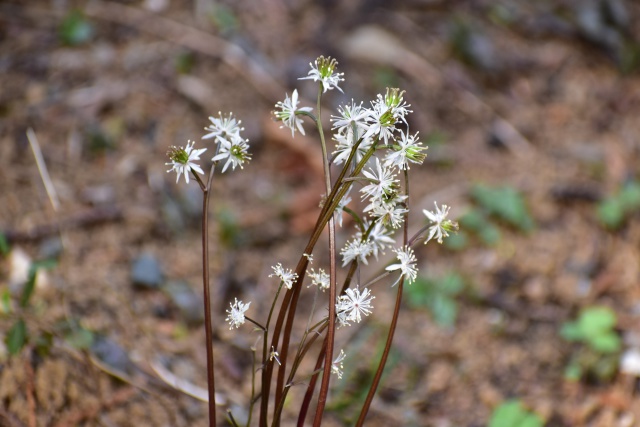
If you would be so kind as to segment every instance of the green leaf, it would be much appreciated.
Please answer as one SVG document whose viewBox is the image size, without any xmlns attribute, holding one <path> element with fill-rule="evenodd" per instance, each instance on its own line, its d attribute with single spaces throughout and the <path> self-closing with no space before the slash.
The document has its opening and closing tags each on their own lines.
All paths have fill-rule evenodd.
<svg viewBox="0 0 640 427">
<path fill-rule="evenodd" d="M 580 314 L 578 321 L 583 336 L 588 337 L 596 335 L 610 330 L 615 327 L 617 321 L 615 313 L 610 309 L 606 307 L 590 307 L 583 310 Z"/>
<path fill-rule="evenodd" d="M 35 286 L 37 275 L 37 267 L 36 269 L 32 263 L 32 265 L 29 270 L 29 274 L 27 282 L 24 287 L 21 297 L 20 302 L 20 306 L 25 309 L 33 293 Z"/>
<path fill-rule="evenodd" d="M 492 246 L 498 243 L 501 237 L 501 234 L 498 228 L 492 224 L 486 224 L 488 225 L 478 232 L 479 236 L 483 243 L 489 246 Z"/>
<path fill-rule="evenodd" d="M 69 345 L 77 349 L 89 349 L 94 341 L 94 333 L 82 327 L 78 326 L 65 335 L 65 339 Z"/>
<path fill-rule="evenodd" d="M 437 282 L 438 288 L 443 292 L 448 295 L 453 296 L 458 295 L 464 288 L 464 281 L 461 275 L 454 272 L 451 272 L 443 277 L 442 279 Z"/>
<path fill-rule="evenodd" d="M 529 411 L 523 406 L 519 400 L 509 400 L 496 407 L 489 422 L 489 427 L 542 427 L 544 424 L 541 418 L 536 414 Z"/>
<path fill-rule="evenodd" d="M 463 249 L 468 246 L 469 240 L 466 233 L 460 231 L 455 234 L 450 234 L 444 241 L 444 245 L 449 249 L 454 251 L 458 251 Z"/>
<path fill-rule="evenodd" d="M 5 343 L 10 354 L 14 355 L 20 352 L 26 342 L 27 334 L 27 329 L 26 324 L 22 318 L 16 321 L 7 334 L 5 338 Z"/>
<path fill-rule="evenodd" d="M 633 181 L 624 186 L 620 192 L 618 198 L 625 212 L 632 212 L 640 209 L 640 183 Z"/>
<path fill-rule="evenodd" d="M 543 427 L 544 423 L 542 419 L 536 414 L 528 414 L 520 423 L 518 427 Z"/>
<path fill-rule="evenodd" d="M 442 326 L 451 327 L 455 325 L 455 321 L 457 317 L 458 309 L 456 301 L 446 295 L 441 293 L 436 293 L 430 305 L 431 311 L 434 318 L 435 322 Z"/>
<path fill-rule="evenodd" d="M 478 232 L 480 231 L 489 224 L 487 217 L 478 209 L 472 209 L 459 218 L 459 223 L 462 228 Z"/>
<path fill-rule="evenodd" d="M 6 237 L 4 233 L 0 232 L 0 254 L 4 255 L 8 254 L 10 250 L 10 246 Z"/>
<path fill-rule="evenodd" d="M 60 39 L 64 44 L 74 46 L 88 42 L 92 38 L 94 31 L 93 27 L 79 11 L 75 10 L 66 16 L 61 25 L 59 32 Z"/>
<path fill-rule="evenodd" d="M 12 312 L 12 308 L 11 297 L 10 291 L 8 289 L 4 289 L 0 295 L 0 311 L 4 314 L 8 314 Z"/>
<path fill-rule="evenodd" d="M 523 408 L 518 400 L 511 400 L 503 403 L 495 409 L 489 423 L 489 427 L 517 427 L 523 417 Z"/>
<path fill-rule="evenodd" d="M 560 331 L 561 336 L 568 341 L 578 341 L 584 338 L 582 331 L 577 322 L 566 322 L 562 327 Z"/>
<path fill-rule="evenodd" d="M 564 374 L 565 378 L 570 381 L 579 381 L 581 378 L 583 374 L 583 370 L 579 363 L 575 362 L 570 363 L 565 369 Z"/>
<path fill-rule="evenodd" d="M 594 350 L 603 353 L 614 353 L 620 351 L 622 345 L 621 340 L 619 336 L 613 332 L 588 337 L 589 343 Z"/>
<path fill-rule="evenodd" d="M 624 219 L 624 206 L 618 198 L 611 198 L 603 201 L 597 206 L 597 214 L 598 218 L 603 225 L 610 229 L 615 229 L 621 226 Z"/>
<path fill-rule="evenodd" d="M 471 194 L 475 201 L 487 210 L 491 214 L 518 228 L 523 231 L 530 231 L 534 228 L 534 223 L 532 218 L 529 214 L 522 196 L 514 189 L 510 187 L 491 188 L 483 185 L 477 185 L 471 190 Z"/>
</svg>

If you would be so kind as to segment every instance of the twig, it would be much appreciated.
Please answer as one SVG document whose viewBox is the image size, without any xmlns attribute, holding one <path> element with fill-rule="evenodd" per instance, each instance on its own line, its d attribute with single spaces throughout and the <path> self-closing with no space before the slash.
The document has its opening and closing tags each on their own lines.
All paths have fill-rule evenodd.
<svg viewBox="0 0 640 427">
<path fill-rule="evenodd" d="M 60 205 L 58 196 L 49 174 L 45 163 L 42 154 L 36 135 L 32 128 L 28 128 L 26 135 L 28 139 L 42 180 L 46 191 L 54 211 L 58 212 Z"/>
</svg>

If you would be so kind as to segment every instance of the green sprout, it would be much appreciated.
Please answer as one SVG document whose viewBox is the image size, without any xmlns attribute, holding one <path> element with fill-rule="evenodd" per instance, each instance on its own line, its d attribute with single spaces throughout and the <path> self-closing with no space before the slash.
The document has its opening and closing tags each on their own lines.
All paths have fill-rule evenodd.
<svg viewBox="0 0 640 427">
<path fill-rule="evenodd" d="M 544 424 L 543 420 L 536 414 L 526 409 L 519 400 L 507 400 L 494 409 L 488 427 L 542 427 Z"/>
<path fill-rule="evenodd" d="M 419 277 L 413 285 L 405 288 L 404 292 L 407 296 L 407 300 L 409 305 L 415 308 L 426 308 L 431 314 L 435 322 L 442 326 L 450 328 L 454 326 L 458 313 L 458 305 L 455 298 L 464 290 L 465 286 L 463 278 L 456 273 L 452 272 L 438 278 L 429 278 Z"/>
<path fill-rule="evenodd" d="M 588 307 L 581 311 L 576 321 L 564 323 L 560 332 L 567 341 L 584 344 L 573 355 L 564 373 L 567 378 L 573 380 L 580 380 L 584 375 L 603 381 L 610 380 L 616 373 L 618 366 L 618 355 L 621 350 L 622 344 L 621 340 L 615 329 L 617 322 L 616 314 L 608 307 Z"/>
</svg>

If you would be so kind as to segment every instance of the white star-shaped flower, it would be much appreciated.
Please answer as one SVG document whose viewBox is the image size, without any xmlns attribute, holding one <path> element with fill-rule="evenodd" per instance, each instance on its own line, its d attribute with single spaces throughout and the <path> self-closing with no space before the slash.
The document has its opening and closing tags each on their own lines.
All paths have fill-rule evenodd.
<svg viewBox="0 0 640 427">
<path fill-rule="evenodd" d="M 219 117 L 214 117 L 210 116 L 211 126 L 203 128 L 210 133 L 203 136 L 202 139 L 216 138 L 221 137 L 227 139 L 240 136 L 240 132 L 244 130 L 244 128 L 240 127 L 241 121 L 237 120 L 233 117 L 233 113 L 230 113 L 228 117 L 224 117 L 221 112 L 218 112 Z"/>
<path fill-rule="evenodd" d="M 286 94 L 285 102 L 280 101 L 274 106 L 281 110 L 275 111 L 274 114 L 278 120 L 283 121 L 283 126 L 291 129 L 293 138 L 296 128 L 302 135 L 306 135 L 304 129 L 302 126 L 303 120 L 295 115 L 300 112 L 312 112 L 312 107 L 306 107 L 298 108 L 298 94 L 297 89 L 293 91 L 291 98 Z"/>
<path fill-rule="evenodd" d="M 394 249 L 394 252 L 396 252 L 399 263 L 391 265 L 385 268 L 388 271 L 400 270 L 401 273 L 405 278 L 409 284 L 413 283 L 416 279 L 418 270 L 416 266 L 417 259 L 412 248 L 408 247 L 400 249 Z M 395 286 L 400 279 L 399 279 L 391 286 Z"/>
<path fill-rule="evenodd" d="M 342 92 L 342 90 L 338 85 L 341 81 L 345 81 L 342 77 L 345 73 L 334 73 L 336 67 L 338 63 L 334 58 L 319 56 L 315 61 L 314 64 L 309 64 L 311 68 L 307 77 L 298 78 L 301 80 L 308 79 L 322 82 L 323 89 L 323 93 L 334 88 L 335 88 Z"/>
<path fill-rule="evenodd" d="M 363 174 L 371 184 L 365 186 L 360 190 L 363 194 L 362 198 L 364 199 L 368 197 L 373 198 L 379 198 L 392 193 L 398 181 L 390 168 L 382 166 L 379 159 L 376 156 L 376 170 L 371 169 L 368 171 L 364 170 Z"/>
<path fill-rule="evenodd" d="M 276 276 L 280 278 L 284 285 L 288 289 L 292 289 L 293 284 L 299 276 L 290 269 L 284 269 L 279 262 L 276 266 L 272 266 L 274 273 L 268 277 Z"/>
<path fill-rule="evenodd" d="M 206 148 L 193 150 L 194 141 L 189 141 L 185 147 L 171 147 L 168 153 L 167 153 L 171 162 L 165 164 L 173 167 L 167 173 L 174 171 L 177 173 L 177 177 L 176 184 L 179 180 L 182 173 L 184 175 L 186 183 L 189 183 L 189 174 L 192 170 L 200 174 L 205 173 L 195 161 L 200 159 L 200 155 L 207 150 Z"/>
<path fill-rule="evenodd" d="M 312 281 L 308 287 L 315 285 L 324 292 L 325 290 L 329 289 L 330 285 L 330 277 L 323 269 L 319 269 L 317 273 L 312 269 L 307 272 Z"/>
<path fill-rule="evenodd" d="M 347 288 L 344 295 L 339 296 L 336 305 L 336 312 L 341 325 L 349 325 L 353 320 L 357 323 L 361 322 L 363 315 L 368 316 L 372 311 L 371 301 L 375 298 L 371 293 L 369 289 L 364 288 L 362 292 L 357 288 Z"/>
<path fill-rule="evenodd" d="M 429 229 L 429 233 L 428 237 L 425 241 L 425 244 L 435 237 L 439 244 L 443 243 L 443 237 L 448 237 L 450 232 L 458 228 L 458 226 L 456 222 L 446 219 L 450 208 L 446 205 L 442 204 L 442 209 L 438 208 L 437 203 L 434 201 L 435 212 L 431 212 L 426 209 L 422 211 L 433 225 Z"/>
<path fill-rule="evenodd" d="M 357 260 L 367 265 L 368 265 L 367 257 L 371 254 L 373 249 L 372 245 L 369 241 L 364 242 L 358 239 L 354 239 L 346 244 L 344 248 L 340 252 L 343 257 L 343 267 L 347 265 L 350 261 Z"/>
<path fill-rule="evenodd" d="M 406 170 L 409 169 L 409 162 L 417 164 L 421 164 L 426 157 L 426 153 L 422 152 L 428 148 L 421 145 L 423 144 L 418 141 L 418 132 L 411 136 L 408 131 L 405 133 L 401 131 L 400 135 L 391 146 L 391 150 L 385 158 L 385 167 L 395 166 L 402 170 Z"/>
<path fill-rule="evenodd" d="M 220 136 L 216 138 L 220 144 L 218 154 L 211 159 L 215 162 L 222 160 L 227 159 L 221 172 L 224 173 L 231 164 L 233 171 L 238 166 L 243 170 L 243 164 L 251 160 L 251 156 L 248 152 L 249 145 L 248 145 L 246 140 L 239 136 L 234 136 L 229 139 L 227 139 Z"/>
<path fill-rule="evenodd" d="M 338 377 L 338 379 L 342 379 L 344 367 L 343 365 L 343 361 L 346 357 L 346 355 L 343 350 L 344 349 L 341 349 L 339 354 L 334 360 L 332 364 L 332 374 L 336 374 Z"/>
</svg>

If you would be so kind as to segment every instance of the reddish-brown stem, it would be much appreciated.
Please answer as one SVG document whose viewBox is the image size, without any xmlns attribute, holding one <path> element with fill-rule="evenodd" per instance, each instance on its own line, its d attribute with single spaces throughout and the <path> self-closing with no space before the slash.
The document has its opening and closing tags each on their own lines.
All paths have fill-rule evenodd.
<svg viewBox="0 0 640 427">
<path fill-rule="evenodd" d="M 371 386 L 367 395 L 355 427 L 361 427 L 364 423 L 374 396 L 376 392 L 386 364 L 393 340 L 399 316 L 401 306 L 404 280 L 404 275 L 400 277 L 394 310 L 387 338 L 381 359 L 376 372 Z M 403 249 L 407 248 L 408 240 L 408 223 L 409 197 L 407 197 L 405 207 L 407 211 L 405 215 L 403 241 Z M 408 172 L 405 168 L 404 173 L 405 194 L 409 196 L 409 187 Z"/>
<path fill-rule="evenodd" d="M 312 376 L 310 381 L 306 392 L 303 401 L 299 414 L 297 425 L 299 427 L 303 427 L 306 416 L 311 400 L 313 396 L 318 377 L 317 373 Z M 325 339 L 322 347 L 318 355 L 317 361 L 314 370 L 314 372 L 319 370 L 324 360 L 327 340 Z"/>
<path fill-rule="evenodd" d="M 193 173 L 203 191 L 202 233 L 202 248 L 203 282 L 204 304 L 207 371 L 208 397 L 209 419 L 209 427 L 216 427 L 215 388 L 214 364 L 213 347 L 213 340 L 211 310 L 211 303 L 209 273 L 208 234 L 208 215 L 211 185 L 215 164 L 213 164 L 206 187 L 196 173 Z"/>
</svg>

